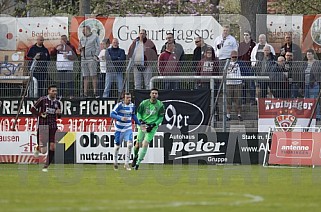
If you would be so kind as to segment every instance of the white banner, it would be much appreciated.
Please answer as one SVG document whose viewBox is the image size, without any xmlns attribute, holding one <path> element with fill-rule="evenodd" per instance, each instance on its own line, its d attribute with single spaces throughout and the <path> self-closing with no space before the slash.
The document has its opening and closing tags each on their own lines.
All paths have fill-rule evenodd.
<svg viewBox="0 0 321 212">
<path fill-rule="evenodd" d="M 88 132 L 76 132 L 76 163 L 114 163 L 114 133 L 110 133 L 100 132 L 96 133 Z M 163 137 L 164 137 L 162 132 L 158 132 L 155 136 L 149 147 L 145 158 L 141 163 L 153 163 L 164 164 L 164 152 Z M 123 142 L 118 155 L 118 159 L 119 163 L 124 163 L 126 150 L 127 148 L 125 142 Z M 133 153 L 131 156 L 131 161 L 133 158 Z M 136 134 L 134 132 L 134 137 Z"/>
<path fill-rule="evenodd" d="M 124 49 L 128 54 L 128 50 L 134 39 L 139 36 L 140 29 L 145 29 L 147 32 L 147 38 L 151 39 L 156 46 L 158 54 L 166 41 L 166 34 L 170 32 L 174 34 L 174 37 L 177 43 L 181 44 L 186 54 L 192 54 L 195 47 L 194 38 L 198 36 L 203 37 L 206 43 L 212 46 L 215 38 L 221 34 L 222 26 L 211 16 L 169 16 L 167 17 L 127 17 L 123 18 L 119 17 L 115 18 L 112 31 L 113 37 L 119 39 L 120 47 Z"/>
<path fill-rule="evenodd" d="M 60 44 L 61 35 L 68 35 L 68 17 L 30 17 L 28 18 L 17 18 L 17 41 L 18 39 L 17 49 L 25 49 L 35 44 L 36 43 L 36 39 L 38 35 L 42 35 L 44 38 L 44 46 L 49 49 L 51 49 Z"/>
<path fill-rule="evenodd" d="M 37 133 L 25 131 L 27 132 L 13 132 L 10 131 L 6 132 L 0 132 L 0 155 L 18 155 L 22 154 L 27 155 L 33 155 L 34 148 L 35 148 L 37 143 L 36 140 L 36 134 Z"/>
</svg>

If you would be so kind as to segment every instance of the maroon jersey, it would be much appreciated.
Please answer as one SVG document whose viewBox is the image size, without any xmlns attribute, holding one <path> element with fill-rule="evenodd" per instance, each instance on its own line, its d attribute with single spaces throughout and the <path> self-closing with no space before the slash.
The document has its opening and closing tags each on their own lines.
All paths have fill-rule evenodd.
<svg viewBox="0 0 321 212">
<path fill-rule="evenodd" d="M 57 116 L 56 111 L 57 109 L 61 109 L 61 105 L 58 99 L 51 100 L 48 96 L 44 96 L 40 98 L 39 98 L 37 102 L 35 104 L 31 109 L 32 114 L 34 114 L 38 116 L 38 125 L 48 125 L 50 129 L 57 128 L 57 120 L 56 122 Z M 45 113 L 47 114 L 46 118 L 44 118 L 40 115 L 43 113 Z"/>
</svg>

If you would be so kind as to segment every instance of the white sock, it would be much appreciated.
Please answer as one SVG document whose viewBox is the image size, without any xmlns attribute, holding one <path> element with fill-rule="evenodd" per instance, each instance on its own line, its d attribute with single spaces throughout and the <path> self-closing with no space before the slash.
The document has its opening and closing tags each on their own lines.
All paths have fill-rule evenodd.
<svg viewBox="0 0 321 212">
<path fill-rule="evenodd" d="M 127 145 L 126 158 L 125 164 L 129 164 L 129 162 L 130 158 L 133 145 L 132 142 L 127 142 Z"/>
<path fill-rule="evenodd" d="M 227 117 L 230 118 L 230 114 L 227 114 Z"/>
<path fill-rule="evenodd" d="M 119 153 L 120 146 L 116 145 L 115 144 L 115 149 L 114 158 L 115 164 L 118 164 L 118 151 Z"/>
</svg>

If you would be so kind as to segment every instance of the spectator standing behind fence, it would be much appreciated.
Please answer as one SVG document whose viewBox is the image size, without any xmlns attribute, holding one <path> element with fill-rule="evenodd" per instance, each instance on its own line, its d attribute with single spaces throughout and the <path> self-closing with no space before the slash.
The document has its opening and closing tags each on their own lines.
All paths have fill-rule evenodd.
<svg viewBox="0 0 321 212">
<path fill-rule="evenodd" d="M 193 56 L 192 60 L 195 64 L 194 63 L 195 71 L 197 71 L 197 66 L 199 61 L 205 57 L 205 53 L 209 47 L 210 48 L 212 49 L 212 54 L 215 58 L 215 52 L 212 46 L 209 45 L 205 43 L 203 38 L 199 36 L 195 38 L 195 43 L 196 47 L 193 52 Z"/>
<path fill-rule="evenodd" d="M 219 75 L 219 68 L 218 61 L 213 54 L 213 48 L 209 47 L 205 52 L 205 57 L 199 61 L 197 69 L 197 75 L 202 76 L 215 76 Z M 197 88 L 200 89 L 211 89 L 210 86 L 210 82 L 209 80 L 203 81 L 205 80 L 199 80 L 197 84 Z M 213 89 L 214 93 L 214 97 L 216 98 L 219 85 L 219 81 L 214 81 L 214 87 Z M 215 119 L 217 122 L 219 119 L 218 106 L 216 106 L 216 110 L 214 111 Z"/>
<path fill-rule="evenodd" d="M 237 41 L 236 40 L 233 36 L 229 34 L 230 28 L 229 26 L 223 26 L 223 30 L 222 35 L 218 36 L 214 41 L 214 49 L 216 54 L 220 61 L 223 61 L 230 58 L 231 57 L 231 53 L 233 50 L 237 51 L 238 47 Z"/>
<path fill-rule="evenodd" d="M 257 63 L 257 75 L 260 76 L 271 76 L 271 75 L 274 71 L 276 67 L 275 57 L 271 51 L 271 50 L 270 46 L 265 46 L 263 49 L 264 53 L 262 61 L 259 62 L 261 63 Z M 269 81 L 261 81 L 260 83 L 259 81 L 260 93 L 260 98 L 267 98 L 268 91 L 269 87 Z"/>
<path fill-rule="evenodd" d="M 162 46 L 161 53 L 163 53 L 166 49 L 166 44 L 173 44 L 175 45 L 175 49 L 174 52 L 179 61 L 182 61 L 184 56 L 184 50 L 181 44 L 177 43 L 174 38 L 174 34 L 172 33 L 168 33 L 167 32 L 166 37 L 167 42 Z"/>
<path fill-rule="evenodd" d="M 244 40 L 239 44 L 238 51 L 239 61 L 242 61 L 243 65 L 241 69 L 241 72 L 242 76 L 254 76 L 253 70 L 251 67 L 251 61 L 250 63 L 251 57 L 251 53 L 256 44 L 253 40 L 251 36 L 251 32 L 247 30 L 245 30 L 243 36 L 244 34 Z M 247 95 L 247 91 L 249 91 L 250 97 L 250 105 L 256 105 L 255 96 L 255 85 L 254 80 L 250 80 L 250 81 L 245 80 L 243 83 L 242 96 L 242 104 L 245 104 L 246 102 Z"/>
<path fill-rule="evenodd" d="M 303 83 L 304 73 L 302 73 L 302 62 L 300 61 L 293 61 L 293 53 L 291 52 L 286 52 L 285 57 L 285 73 L 287 74 L 289 87 L 290 91 L 290 96 L 288 97 L 297 98 L 298 96 L 303 97 L 304 84 Z M 300 89 L 300 94 L 299 92 Z"/>
<path fill-rule="evenodd" d="M 290 93 L 289 88 L 288 77 L 288 73 L 285 68 L 285 59 L 283 56 L 279 56 L 277 60 L 277 64 L 275 68 L 271 74 L 270 75 L 270 90 L 274 98 L 289 98 Z"/>
<path fill-rule="evenodd" d="M 59 83 L 59 87 L 60 95 L 65 96 L 69 95 L 70 98 L 74 96 L 74 87 L 73 68 L 74 62 L 77 58 L 76 51 L 75 47 L 69 42 L 67 37 L 66 35 L 62 35 L 61 37 L 60 44 L 58 45 L 52 50 L 51 55 L 56 55 L 57 57 L 56 67 L 57 69 L 57 82 Z"/>
<path fill-rule="evenodd" d="M 315 59 L 315 53 L 313 49 L 309 49 L 306 53 L 306 56 L 308 60 L 304 62 L 302 70 L 304 73 L 304 97 L 307 98 L 317 98 L 320 91 L 320 79 L 321 71 L 320 73 L 321 65 L 320 61 L 316 60 Z M 320 106 L 318 106 L 316 112 L 316 116 L 317 120 L 321 120 L 320 110 Z"/>
<path fill-rule="evenodd" d="M 213 48 L 209 47 L 208 47 L 205 52 L 205 57 L 199 61 L 197 68 L 197 75 L 202 76 L 217 76 L 219 73 L 218 66 L 218 62 L 214 55 L 213 54 Z M 210 89 L 210 81 L 208 80 L 199 80 L 197 86 L 200 89 L 204 88 L 205 89 Z M 215 92 L 214 96 L 216 96 L 217 88 L 217 82 L 214 82 L 214 92 Z"/>
<path fill-rule="evenodd" d="M 283 56 L 287 55 L 286 54 L 286 52 L 292 52 L 293 54 L 293 61 L 302 61 L 302 51 L 300 47 L 297 44 L 293 43 L 292 36 L 292 34 L 290 33 L 286 33 L 285 36 L 285 44 L 281 47 L 280 51 L 280 55 Z"/>
<path fill-rule="evenodd" d="M 109 48 L 110 44 L 110 40 L 108 39 L 103 39 L 101 43 L 102 47 L 102 48 L 98 56 L 98 57 L 100 61 L 100 73 L 98 81 L 98 88 L 99 92 L 98 93 L 100 97 L 103 97 L 103 93 L 105 88 L 106 78 L 106 50 Z"/>
<path fill-rule="evenodd" d="M 133 59 L 134 65 L 133 69 L 134 71 L 134 79 L 135 89 L 143 89 L 143 84 L 142 80 L 144 80 L 145 89 L 149 90 L 150 85 L 149 87 L 150 80 L 152 76 L 152 70 L 153 62 L 156 62 L 158 58 L 157 56 L 157 52 L 155 44 L 149 39 L 146 36 L 146 30 L 141 28 L 140 32 L 139 37 L 133 40 L 128 52 L 128 58 L 129 58 Z"/>
<path fill-rule="evenodd" d="M 81 54 L 81 65 L 82 75 L 84 79 L 84 96 L 87 97 L 88 95 L 88 88 L 89 80 L 91 80 L 93 86 L 94 96 L 97 97 L 97 60 L 99 60 L 98 56 L 100 51 L 100 46 L 99 37 L 91 32 L 91 28 L 88 26 L 84 26 L 83 29 L 83 35 L 80 40 L 78 49 L 80 50 Z"/>
<path fill-rule="evenodd" d="M 124 49 L 119 48 L 119 42 L 117 38 L 112 39 L 112 46 L 106 50 L 106 66 L 107 64 L 106 71 L 106 80 L 105 87 L 103 95 L 104 99 L 110 97 L 110 92 L 112 83 L 116 81 L 117 83 L 118 96 L 121 96 L 123 89 L 123 74 L 125 67 L 126 56 L 125 53 Z"/>
<path fill-rule="evenodd" d="M 179 70 L 178 62 L 179 64 L 179 59 L 175 53 L 175 44 L 173 43 L 167 43 L 166 46 L 166 50 L 162 53 L 160 55 L 158 59 L 158 70 L 160 75 L 163 76 L 174 76 L 178 74 L 178 68 Z M 171 89 L 178 89 L 178 84 L 177 80 L 172 81 L 171 79 L 167 80 L 164 80 L 164 89 L 168 90 Z"/>
<path fill-rule="evenodd" d="M 229 121 L 231 120 L 231 112 L 232 104 L 234 101 L 238 115 L 238 119 L 239 121 L 243 121 L 243 119 L 241 115 L 241 100 L 242 84 L 242 80 L 234 79 L 232 80 L 226 80 L 227 96 L 227 115 L 226 120 Z M 238 52 L 234 50 L 232 50 L 230 55 L 231 61 L 228 67 L 227 72 L 227 78 L 241 78 L 241 73 L 239 63 L 237 62 L 238 56 Z"/>
<path fill-rule="evenodd" d="M 253 49 L 251 53 L 251 58 L 252 66 L 255 66 L 257 62 L 258 61 L 262 61 L 264 57 L 264 53 L 263 49 L 265 46 L 269 46 L 272 54 L 275 55 L 275 51 L 273 47 L 269 44 L 267 43 L 266 39 L 266 35 L 262 34 L 260 34 L 259 37 L 259 41 Z"/>
<path fill-rule="evenodd" d="M 50 55 L 48 50 L 44 45 L 44 40 L 43 36 L 37 36 L 36 42 L 37 43 L 30 47 L 30 48 L 27 54 L 27 58 L 31 59 L 35 59 L 34 58 L 38 61 L 33 73 L 33 77 L 37 78 L 38 84 L 38 96 L 44 96 L 45 94 L 45 89 L 47 89 L 48 73 L 48 69 L 50 59 Z M 31 62 L 30 60 L 29 66 L 31 66 Z"/>
</svg>

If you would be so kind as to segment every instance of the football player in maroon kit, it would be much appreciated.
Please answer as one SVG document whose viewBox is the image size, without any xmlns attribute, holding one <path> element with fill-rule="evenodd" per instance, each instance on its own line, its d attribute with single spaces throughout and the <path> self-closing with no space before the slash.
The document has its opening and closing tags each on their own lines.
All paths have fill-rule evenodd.
<svg viewBox="0 0 321 212">
<path fill-rule="evenodd" d="M 47 151 L 47 146 L 49 142 L 49 150 L 45 164 L 42 170 L 44 172 L 48 172 L 48 167 L 52 161 L 54 157 L 55 152 L 55 142 L 56 144 L 55 136 L 57 129 L 57 121 L 56 119 L 61 117 L 61 106 L 60 102 L 57 98 L 57 85 L 50 85 L 48 88 L 48 95 L 39 98 L 35 104 L 30 110 L 32 114 L 38 117 L 38 123 L 37 121 L 38 126 L 37 131 L 37 143 L 38 145 L 35 152 L 35 157 L 38 157 L 40 152 L 44 155 Z"/>
</svg>

